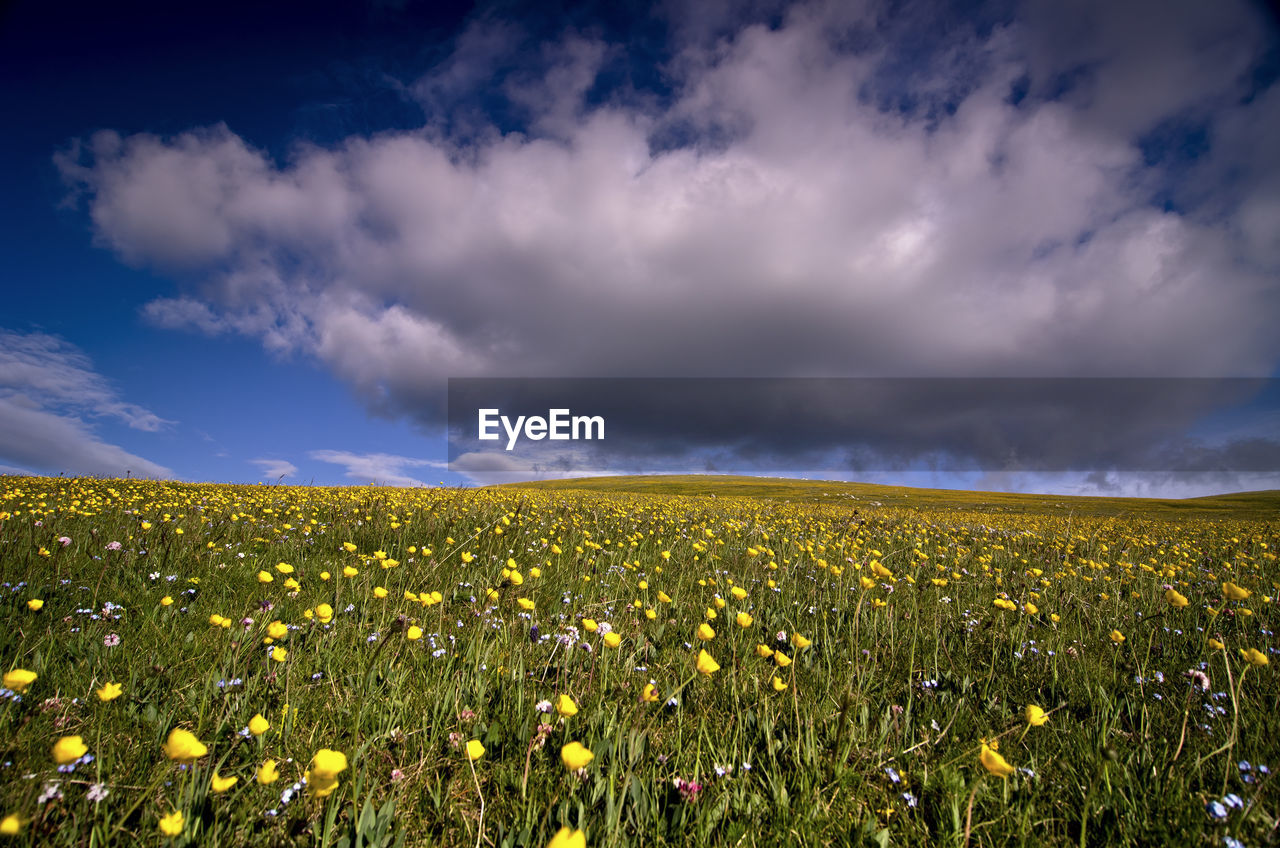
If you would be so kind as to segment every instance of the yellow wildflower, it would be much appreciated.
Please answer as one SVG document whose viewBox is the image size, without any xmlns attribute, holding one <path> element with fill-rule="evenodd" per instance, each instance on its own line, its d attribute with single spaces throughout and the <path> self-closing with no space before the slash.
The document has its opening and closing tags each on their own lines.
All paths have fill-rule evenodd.
<svg viewBox="0 0 1280 848">
<path fill-rule="evenodd" d="M 980 757 L 981 764 L 992 774 L 1005 779 L 1016 770 L 996 751 L 984 743 L 981 748 Z"/>
<path fill-rule="evenodd" d="M 169 836 L 178 836 L 183 832 L 185 821 L 182 812 L 176 810 L 166 816 L 162 817 L 159 821 L 159 828 L 162 834 Z"/>
<path fill-rule="evenodd" d="M 1255 648 L 1241 649 L 1241 654 L 1246 661 L 1252 665 L 1258 667 L 1269 665 L 1269 658 L 1264 654 Z"/>
<path fill-rule="evenodd" d="M 191 732 L 180 728 L 175 728 L 170 733 L 163 747 L 163 751 L 169 759 L 180 762 L 190 763 L 208 753 L 207 747 Z"/>
<path fill-rule="evenodd" d="M 274 759 L 266 759 L 256 772 L 256 780 L 261 785 L 270 785 L 280 778 L 277 763 Z"/>
<path fill-rule="evenodd" d="M 547 848 L 586 848 L 586 840 L 585 833 L 581 830 L 572 830 L 566 826 L 561 828 L 547 845 Z"/>
<path fill-rule="evenodd" d="M 52 757 L 58 765 L 66 765 L 74 762 L 86 754 L 88 750 L 80 735 L 61 737 L 52 748 Z"/>
<path fill-rule="evenodd" d="M 579 742 L 573 741 L 563 747 L 561 751 L 562 762 L 569 771 L 575 771 L 585 768 L 594 758 L 594 754 Z"/>
<path fill-rule="evenodd" d="M 238 776 L 221 777 L 216 771 L 211 777 L 210 788 L 215 794 L 220 794 L 225 792 L 232 788 L 238 781 Z"/>
</svg>

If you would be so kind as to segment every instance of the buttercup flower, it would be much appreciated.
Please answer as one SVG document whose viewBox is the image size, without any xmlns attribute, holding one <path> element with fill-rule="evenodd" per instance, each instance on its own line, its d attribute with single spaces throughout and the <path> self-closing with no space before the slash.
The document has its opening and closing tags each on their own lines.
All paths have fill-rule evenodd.
<svg viewBox="0 0 1280 848">
<path fill-rule="evenodd" d="M 479 759 L 485 754 L 486 750 L 479 739 L 472 739 L 466 744 L 465 752 L 468 759 L 473 762 Z"/>
<path fill-rule="evenodd" d="M 720 669 L 719 664 L 704 650 L 700 650 L 696 662 L 696 667 L 698 672 L 706 676 L 713 674 Z"/>
<path fill-rule="evenodd" d="M 337 776 L 349 766 L 346 756 L 341 752 L 329 749 L 320 749 L 314 756 L 310 767 L 305 773 L 309 791 L 318 798 L 327 798 L 337 787 L 339 782 Z"/>
<path fill-rule="evenodd" d="M 558 699 L 556 705 L 556 711 L 562 716 L 567 717 L 571 717 L 575 715 L 579 712 L 579 708 L 571 697 L 566 694 L 561 694 Z"/>
<path fill-rule="evenodd" d="M 266 759 L 256 772 L 256 779 L 259 784 L 264 785 L 269 785 L 275 782 L 279 777 L 279 773 L 276 761 L 273 759 Z"/>
<path fill-rule="evenodd" d="M 1254 648 L 1241 649 L 1241 654 L 1244 659 L 1253 666 L 1260 667 L 1265 666 L 1269 664 L 1269 659 L 1266 655 Z"/>
<path fill-rule="evenodd" d="M 108 702 L 118 697 L 122 694 L 122 685 L 117 683 L 107 682 L 100 688 L 96 690 L 96 694 L 100 701 Z"/>
<path fill-rule="evenodd" d="M 21 695 L 39 676 L 34 672 L 23 669 L 14 669 L 5 673 L 3 677 L 3 686 Z"/>
<path fill-rule="evenodd" d="M 75 761 L 86 754 L 88 750 L 80 735 L 66 736 L 59 739 L 52 748 L 52 757 L 58 765 L 66 765 Z"/>
<path fill-rule="evenodd" d="M 169 836 L 179 836 L 183 831 L 185 822 L 183 814 L 176 810 L 168 815 L 161 818 L 159 822 L 159 828 L 162 834 Z"/>
<path fill-rule="evenodd" d="M 572 830 L 566 826 L 561 828 L 547 845 L 547 848 L 586 848 L 586 842 L 585 833 L 581 830 Z"/>
<path fill-rule="evenodd" d="M 573 741 L 564 746 L 561 751 L 562 761 L 569 771 L 576 771 L 586 767 L 594 758 L 594 754 L 579 742 Z"/>
<path fill-rule="evenodd" d="M 1034 705 L 1028 705 L 1025 709 L 1025 718 L 1029 725 L 1037 727 L 1042 726 L 1048 721 L 1048 716 L 1040 706 Z"/>
<path fill-rule="evenodd" d="M 1229 581 L 1223 583 L 1222 587 L 1224 596 L 1230 600 L 1241 601 L 1248 599 L 1253 592 Z"/>
<path fill-rule="evenodd" d="M 234 776 L 226 777 L 221 777 L 215 772 L 211 778 L 210 787 L 211 791 L 216 794 L 220 794 L 225 792 L 232 788 L 238 781 L 238 777 Z"/>
<path fill-rule="evenodd" d="M 269 721 L 260 713 L 253 715 L 248 724 L 248 728 L 254 736 L 260 736 L 266 732 L 270 727 Z"/>
<path fill-rule="evenodd" d="M 175 728 L 170 733 L 162 749 L 165 754 L 169 759 L 179 762 L 190 763 L 208 753 L 207 747 L 199 741 L 193 733 L 180 728 Z"/>
<path fill-rule="evenodd" d="M 980 754 L 980 763 L 992 774 L 1005 779 L 1016 770 L 997 752 L 983 742 Z"/>
</svg>

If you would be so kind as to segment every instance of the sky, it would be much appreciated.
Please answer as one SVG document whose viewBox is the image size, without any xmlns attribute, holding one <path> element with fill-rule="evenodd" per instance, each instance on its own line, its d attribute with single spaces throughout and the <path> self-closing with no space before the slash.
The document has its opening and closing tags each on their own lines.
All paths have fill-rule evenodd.
<svg viewBox="0 0 1280 848">
<path fill-rule="evenodd" d="M 1263 2 L 1180 0 L 905 2 L 414 3 L 407 0 L 356 2 L 53 4 L 21 1 L 0 6 L 0 153 L 5 173 L 0 216 L 0 473 L 127 475 L 200 481 L 410 485 L 469 484 L 544 472 L 503 458 L 449 466 L 447 381 L 462 378 L 1280 378 L 1280 24 Z M 951 487 L 1170 496 L 1280 487 L 1280 408 L 1273 385 L 1257 401 L 1197 408 L 1163 435 L 1238 458 L 1184 469 L 954 470 L 908 464 L 849 467 L 782 450 L 768 473 Z M 646 438 L 696 471 L 710 469 L 707 441 L 686 445 L 657 423 Z M 1043 421 L 1045 449 L 1084 430 L 1096 442 L 1109 432 L 1066 416 Z M 899 424 L 926 442 L 930 432 L 908 415 Z M 733 454 L 714 470 L 749 470 Z"/>
</svg>

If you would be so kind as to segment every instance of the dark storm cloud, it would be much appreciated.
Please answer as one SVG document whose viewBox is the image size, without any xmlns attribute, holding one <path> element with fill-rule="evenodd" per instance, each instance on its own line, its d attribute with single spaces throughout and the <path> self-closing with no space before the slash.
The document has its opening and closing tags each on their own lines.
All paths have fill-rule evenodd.
<svg viewBox="0 0 1280 848">
<path fill-rule="evenodd" d="M 1279 411 L 1277 381 L 1193 379 L 741 379 L 481 379 L 449 381 L 450 454 L 455 470 L 630 471 L 676 470 L 704 463 L 720 471 L 881 471 L 886 470 L 1062 472 L 1069 471 L 1280 472 L 1280 436 L 1271 425 Z M 565 410 L 562 418 L 599 416 L 603 435 L 582 425 L 576 441 L 521 436 L 520 417 L 548 417 L 553 409 Z M 1217 441 L 1188 435 L 1207 415 L 1247 408 L 1255 424 Z M 488 412 L 496 440 L 480 439 L 480 410 Z M 501 468 L 480 468 L 480 454 L 507 465 Z"/>
</svg>

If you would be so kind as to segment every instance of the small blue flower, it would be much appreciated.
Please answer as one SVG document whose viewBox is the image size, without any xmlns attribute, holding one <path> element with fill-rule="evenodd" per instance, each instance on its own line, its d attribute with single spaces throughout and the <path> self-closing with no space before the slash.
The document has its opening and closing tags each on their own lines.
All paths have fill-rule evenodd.
<svg viewBox="0 0 1280 848">
<path fill-rule="evenodd" d="M 1226 818 L 1228 814 L 1227 808 L 1222 805 L 1219 801 L 1211 801 L 1206 807 L 1207 813 L 1216 819 L 1222 820 Z"/>
</svg>

